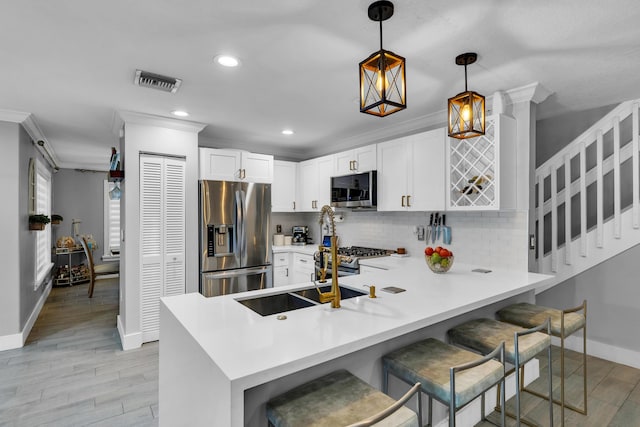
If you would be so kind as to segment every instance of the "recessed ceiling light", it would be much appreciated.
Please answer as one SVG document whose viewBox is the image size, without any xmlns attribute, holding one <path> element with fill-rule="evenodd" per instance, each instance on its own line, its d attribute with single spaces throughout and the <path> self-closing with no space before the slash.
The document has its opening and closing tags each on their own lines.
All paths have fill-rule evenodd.
<svg viewBox="0 0 640 427">
<path fill-rule="evenodd" d="M 282 129 L 282 134 L 285 135 L 293 135 L 294 133 L 294 131 L 290 129 L 284 129 L 283 131 Z"/>
<path fill-rule="evenodd" d="M 214 58 L 214 61 L 220 65 L 227 67 L 237 67 L 239 64 L 239 60 L 236 58 L 232 56 L 226 55 L 219 55 Z"/>
<path fill-rule="evenodd" d="M 185 111 L 179 110 L 175 110 L 170 113 L 172 114 L 179 117 L 188 117 L 189 115 L 190 114 Z"/>
</svg>

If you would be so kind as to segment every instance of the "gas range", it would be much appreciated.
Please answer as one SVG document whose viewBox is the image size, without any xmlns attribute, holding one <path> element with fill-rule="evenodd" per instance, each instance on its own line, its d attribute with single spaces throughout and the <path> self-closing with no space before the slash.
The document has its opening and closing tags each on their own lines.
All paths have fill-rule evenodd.
<svg viewBox="0 0 640 427">
<path fill-rule="evenodd" d="M 359 274 L 359 259 L 381 257 L 387 256 L 391 255 L 395 251 L 383 249 L 354 246 L 347 247 L 341 247 L 337 250 L 339 262 L 338 269 L 344 272 L 349 272 L 353 274 Z M 315 255 L 316 266 L 319 268 L 320 264 L 320 256 L 318 251 Z M 329 268 L 331 262 L 329 259 Z"/>
</svg>

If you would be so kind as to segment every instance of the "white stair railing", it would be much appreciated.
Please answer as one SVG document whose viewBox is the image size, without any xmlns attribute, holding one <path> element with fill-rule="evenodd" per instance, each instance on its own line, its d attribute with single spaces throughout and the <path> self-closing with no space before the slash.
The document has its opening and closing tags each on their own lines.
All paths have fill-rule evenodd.
<svg viewBox="0 0 640 427">
<path fill-rule="evenodd" d="M 581 272 L 635 245 L 640 244 L 640 179 L 639 138 L 640 132 L 639 111 L 640 99 L 622 103 L 539 167 L 536 171 L 537 272 L 556 274 L 556 280 L 550 286 Z M 605 219 L 605 208 L 610 208 L 610 204 L 605 205 L 605 176 L 611 173 L 613 182 L 613 202 L 612 213 Z M 622 165 L 631 159 L 631 173 L 625 173 L 625 182 L 620 181 Z M 595 148 L 595 164 L 587 170 L 587 154 Z M 587 202 L 587 191 L 595 184 L 595 204 Z M 572 212 L 572 201 L 573 197 L 579 197 L 579 212 Z M 611 153 L 604 157 L 605 135 L 607 142 L 613 145 Z M 560 225 L 558 216 L 559 208 L 564 205 L 564 222 Z M 622 206 L 623 194 L 628 198 L 629 185 L 631 185 L 631 200 Z M 558 173 L 560 169 L 565 170 L 560 179 L 562 184 L 559 190 Z M 581 231 L 576 235 L 572 234 L 573 224 Z M 625 140 L 620 140 L 624 122 Z M 595 223 L 588 229 L 587 222 L 595 219 Z M 559 229 L 562 224 L 564 233 L 559 236 Z M 564 237 L 560 245 L 559 237 Z"/>
</svg>

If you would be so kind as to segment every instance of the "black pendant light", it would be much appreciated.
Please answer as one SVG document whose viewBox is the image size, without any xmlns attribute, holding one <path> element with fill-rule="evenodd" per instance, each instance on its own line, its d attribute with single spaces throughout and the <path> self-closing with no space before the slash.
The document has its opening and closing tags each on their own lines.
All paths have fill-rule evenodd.
<svg viewBox="0 0 640 427">
<path fill-rule="evenodd" d="M 467 66 L 476 62 L 478 54 L 470 52 L 457 56 L 455 61 L 457 65 L 463 65 L 465 69 L 465 91 L 448 100 L 448 132 L 449 136 L 459 139 L 464 139 L 484 135 L 485 131 L 485 97 L 473 91 L 467 90 Z"/>
<path fill-rule="evenodd" d="M 388 19 L 393 15 L 394 7 L 392 2 L 383 0 L 372 3 L 368 9 L 369 19 L 380 22 L 380 50 L 372 54 L 359 64 L 360 74 L 360 112 L 382 117 L 406 108 L 405 63 L 406 59 L 382 48 L 382 22 Z"/>
</svg>

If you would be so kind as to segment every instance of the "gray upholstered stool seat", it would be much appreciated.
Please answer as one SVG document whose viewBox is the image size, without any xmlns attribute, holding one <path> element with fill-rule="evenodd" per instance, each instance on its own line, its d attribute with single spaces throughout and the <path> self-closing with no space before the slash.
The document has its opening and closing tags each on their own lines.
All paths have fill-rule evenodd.
<svg viewBox="0 0 640 427">
<path fill-rule="evenodd" d="M 360 422 L 394 405 L 396 401 L 345 370 L 339 370 L 317 379 L 313 380 L 276 397 L 267 403 L 267 417 L 270 424 L 276 427 L 317 427 L 324 426 L 328 427 L 345 426 Z M 382 420 L 372 425 L 392 427 L 396 426 L 409 427 L 419 427 L 416 413 L 401 405 L 398 410 Z M 407 399 L 411 396 L 405 395 Z"/>
<path fill-rule="evenodd" d="M 586 415 L 587 411 L 587 369 L 586 346 L 586 301 L 583 301 L 582 305 L 574 308 L 562 310 L 526 303 L 519 303 L 511 305 L 500 310 L 496 314 L 501 321 L 528 328 L 538 324 L 547 318 L 551 318 L 551 334 L 560 338 L 560 347 L 561 351 L 560 358 L 561 370 L 560 374 L 561 388 L 561 400 L 554 399 L 554 402 L 561 405 L 561 416 L 564 421 L 564 407 Z M 583 409 L 565 401 L 565 338 L 582 329 L 583 331 L 583 349 L 582 353 L 583 377 Z M 534 395 L 543 396 L 538 392 L 527 390 Z"/>
<path fill-rule="evenodd" d="M 547 318 L 551 318 L 551 334 L 559 337 L 563 334 L 561 333 L 563 311 L 558 309 L 550 308 L 528 303 L 517 303 L 499 310 L 496 314 L 499 320 L 527 328 L 534 327 L 543 323 Z M 586 322 L 586 318 L 583 314 L 575 313 L 568 313 L 564 315 L 564 337 L 568 336 L 580 329 L 584 328 Z"/>
<path fill-rule="evenodd" d="M 421 390 L 429 396 L 429 418 L 428 425 L 432 425 L 431 408 L 431 399 L 433 398 L 450 407 L 450 425 L 455 425 L 455 410 L 464 406 L 490 388 L 504 380 L 504 364 L 491 358 L 504 349 L 501 343 L 497 344 L 496 352 L 491 357 L 483 358 L 472 352 L 442 342 L 436 339 L 430 338 L 404 347 L 383 356 L 383 390 L 386 391 L 388 386 L 388 374 L 390 373 L 408 383 L 420 382 Z M 458 373 L 454 376 L 453 370 Z"/>
<path fill-rule="evenodd" d="M 520 422 L 520 368 L 544 349 L 548 350 L 548 367 L 549 395 L 551 395 L 552 385 L 551 356 L 551 344 L 550 335 L 538 331 L 543 330 L 548 331 L 550 327 L 548 318 L 534 328 L 526 329 L 507 323 L 485 318 L 468 321 L 447 331 L 451 342 L 476 351 L 482 354 L 486 354 L 499 342 L 505 341 L 505 361 L 514 365 L 516 388 L 516 419 L 519 426 Z M 553 402 L 549 396 L 549 407 L 550 425 L 553 426 Z"/>
</svg>

